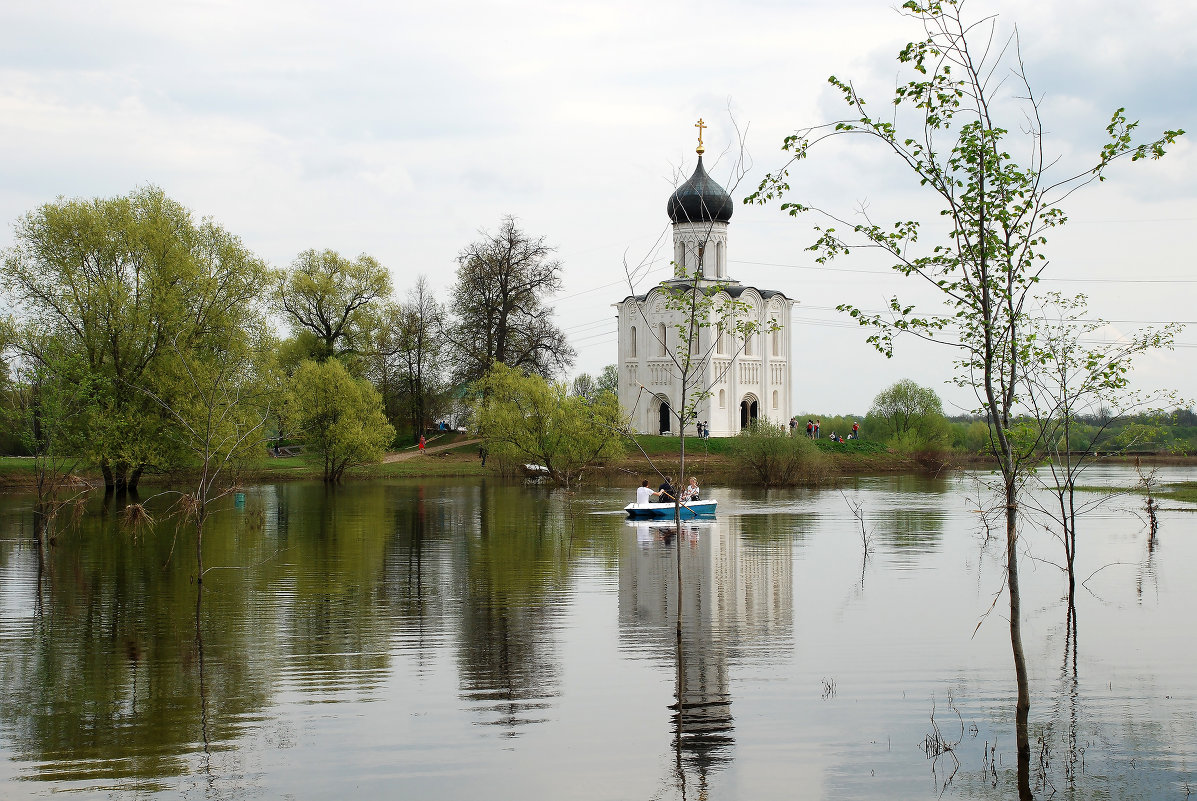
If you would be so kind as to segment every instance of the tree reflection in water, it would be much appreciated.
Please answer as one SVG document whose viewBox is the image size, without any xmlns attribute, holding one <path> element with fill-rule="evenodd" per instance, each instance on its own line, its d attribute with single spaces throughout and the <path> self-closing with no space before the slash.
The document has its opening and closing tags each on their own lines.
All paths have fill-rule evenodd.
<svg viewBox="0 0 1197 801">
<path fill-rule="evenodd" d="M 333 798 L 350 769 L 379 798 L 398 780 L 402 796 L 433 797 L 426 782 L 441 781 L 450 797 L 484 797 L 498 770 L 526 777 L 493 797 L 559 797 L 580 776 L 619 775 L 624 798 L 782 797 L 812 777 L 822 797 L 934 797 L 915 744 L 927 726 L 925 699 L 937 698 L 945 736 L 959 737 L 943 691 L 952 692 L 965 720 L 960 767 L 942 797 L 968 799 L 1018 798 L 1020 785 L 1037 798 L 1184 797 L 1192 760 L 1192 682 L 1183 632 L 1193 597 L 1180 563 L 1195 547 L 1185 538 L 1145 542 L 1117 520 L 1093 529 L 1114 560 L 1066 607 L 1050 570 L 1032 584 L 1036 624 L 1057 623 L 1036 650 L 1038 714 L 1030 721 L 1031 761 L 1017 776 L 1006 649 L 993 647 L 995 621 L 967 640 L 997 583 L 1000 543 L 975 548 L 968 505 L 942 516 L 924 495 L 901 499 L 880 480 L 866 488 L 871 520 L 887 528 L 868 567 L 869 591 L 836 608 L 833 594 L 859 582 L 859 543 L 842 502 L 805 493 L 771 498 L 783 511 L 745 505 L 713 523 L 632 527 L 611 515 L 613 493 L 577 493 L 572 515 L 560 495 L 496 482 L 357 483 L 327 494 L 322 486 L 280 485 L 251 490 L 247 507 L 214 517 L 202 556 L 214 569 L 199 592 L 191 550 L 170 552 L 174 523 L 131 537 L 97 509 L 47 547 L 39 569 L 32 503 L 19 499 L 0 504 L 0 769 L 22 782 L 11 792 L 226 797 L 283 796 L 299 787 Z M 905 613 L 944 599 L 947 634 L 906 620 Z M 819 675 L 840 678 L 840 701 L 820 701 L 813 691 Z M 803 649 L 794 648 L 795 592 L 802 593 Z M 1077 606 L 1087 609 L 1087 651 L 1079 652 Z M 877 742 L 853 741 L 873 725 Z M 959 654 L 927 644 L 960 644 Z"/>
<path fill-rule="evenodd" d="M 553 646 L 563 607 L 554 596 L 567 591 L 573 563 L 566 557 L 570 546 L 559 498 L 547 498 L 538 503 L 526 503 L 522 494 L 486 492 L 485 483 L 479 496 L 477 515 L 466 523 L 464 581 L 461 612 L 462 646 L 458 656 L 462 696 L 491 724 L 503 728 L 505 736 L 518 736 L 522 727 L 546 720 L 544 712 L 559 694 L 560 668 Z"/>
<path fill-rule="evenodd" d="M 31 622 L 0 637 L 0 718 L 10 724 L 12 750 L 30 765 L 29 777 L 39 780 L 148 792 L 163 790 L 172 778 L 190 774 L 189 754 L 210 753 L 239 734 L 238 720 L 266 704 L 272 670 L 257 654 L 257 642 L 245 620 L 253 588 L 244 573 L 225 573 L 206 605 L 194 584 L 196 565 L 186 558 L 169 561 L 170 536 L 131 538 L 97 501 L 71 532 L 59 531 L 60 545 L 47 549 L 36 579 L 29 581 Z M 237 542 L 237 536 L 214 539 L 210 556 L 224 564 L 246 561 L 246 555 L 220 549 L 215 542 Z M 213 679 L 206 670 L 205 651 L 213 648 L 222 655 L 221 674 Z M 230 516 L 222 525 L 238 527 L 241 521 Z"/>
</svg>

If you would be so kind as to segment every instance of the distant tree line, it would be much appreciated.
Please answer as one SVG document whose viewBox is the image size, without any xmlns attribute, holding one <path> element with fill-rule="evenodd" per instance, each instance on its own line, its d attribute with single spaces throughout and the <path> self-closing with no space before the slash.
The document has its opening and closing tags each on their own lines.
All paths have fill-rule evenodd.
<svg viewBox="0 0 1197 801">
<path fill-rule="evenodd" d="M 829 438 L 831 434 L 846 435 L 857 422 L 862 440 L 883 444 L 890 451 L 901 454 L 941 451 L 952 451 L 969 454 L 993 454 L 986 417 L 980 414 L 945 415 L 941 399 L 934 390 L 905 378 L 879 392 L 865 416 L 804 414 L 797 416 L 797 433 L 804 435 L 806 419 L 819 419 L 821 438 Z M 1072 453 L 1117 454 L 1197 454 L 1197 414 L 1189 408 L 1143 409 L 1130 413 L 1099 404 L 1089 410 L 1071 414 L 1067 447 Z M 1044 438 L 1040 433 L 1044 428 L 1059 429 L 1057 417 L 1040 417 L 1029 412 L 1012 417 L 1011 436 L 1036 437 L 1040 459 L 1055 458 L 1064 444 L 1059 434 L 1052 438 Z"/>
</svg>

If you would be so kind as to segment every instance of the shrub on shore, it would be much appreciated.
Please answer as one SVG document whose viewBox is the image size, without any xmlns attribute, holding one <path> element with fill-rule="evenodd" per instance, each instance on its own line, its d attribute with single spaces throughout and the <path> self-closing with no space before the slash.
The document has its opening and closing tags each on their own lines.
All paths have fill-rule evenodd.
<svg viewBox="0 0 1197 801">
<path fill-rule="evenodd" d="M 814 442 L 805 436 L 791 435 L 786 426 L 759 419 L 729 442 L 729 455 L 738 470 L 755 475 L 764 486 L 784 486 L 807 481 L 818 481 L 824 477 L 827 471 L 827 458 Z"/>
</svg>

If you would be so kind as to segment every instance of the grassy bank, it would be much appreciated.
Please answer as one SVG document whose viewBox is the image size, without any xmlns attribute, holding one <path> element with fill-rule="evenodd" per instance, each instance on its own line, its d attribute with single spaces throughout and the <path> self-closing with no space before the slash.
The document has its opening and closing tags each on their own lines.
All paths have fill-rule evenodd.
<svg viewBox="0 0 1197 801">
<path fill-rule="evenodd" d="M 954 452 L 908 455 L 892 453 L 879 443 L 863 439 L 838 443 L 823 438 L 815 443 L 826 458 L 824 467 L 828 476 L 891 473 L 935 473 L 950 469 L 986 467 L 990 462 L 979 456 Z M 493 461 L 482 467 L 476 442 L 394 461 L 354 469 L 346 473 L 345 481 L 427 477 L 516 476 L 515 470 L 504 471 Z M 629 445 L 624 458 L 594 473 L 588 483 L 612 486 L 628 486 L 646 478 L 654 481 L 658 472 L 678 476 L 678 439 L 674 437 L 647 436 L 638 438 L 639 449 Z M 729 438 L 686 438 L 686 475 L 696 475 L 702 483 L 752 484 L 753 480 L 731 459 Z M 301 456 L 273 457 L 263 454 L 259 460 L 240 469 L 238 476 L 243 483 L 259 483 L 302 480 L 319 481 L 322 477 L 320 465 Z M 35 461 L 28 457 L 0 457 L 0 487 L 15 489 L 31 488 L 34 482 Z M 1178 501 L 1197 502 L 1197 481 L 1161 487 L 1159 497 Z M 142 477 L 145 486 L 185 483 L 190 479 L 186 470 L 165 474 L 150 474 Z M 103 484 L 100 471 L 84 468 L 75 474 L 92 483 Z M 1157 463 L 1197 465 L 1197 458 L 1164 456 Z M 453 438 L 447 437 L 438 444 L 452 444 Z M 414 449 L 405 449 L 397 453 L 407 455 Z M 1145 464 L 1158 461 L 1144 459 Z"/>
</svg>

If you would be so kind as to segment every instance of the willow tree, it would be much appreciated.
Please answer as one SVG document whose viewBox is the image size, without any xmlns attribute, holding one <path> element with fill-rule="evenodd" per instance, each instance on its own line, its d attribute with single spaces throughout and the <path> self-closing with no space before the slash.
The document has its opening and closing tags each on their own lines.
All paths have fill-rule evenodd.
<svg viewBox="0 0 1197 801">
<path fill-rule="evenodd" d="M 873 330 L 868 341 L 889 357 L 896 334 L 907 333 L 950 345 L 957 355 L 957 384 L 973 388 L 989 426 L 1000 468 L 1005 516 L 1006 585 L 1009 601 L 1009 628 L 1017 686 L 1016 725 L 1020 796 L 1029 797 L 1030 745 L 1027 730 L 1030 694 L 1022 641 L 1018 562 L 1018 536 L 1021 472 L 1038 445 L 1012 437 L 1024 374 L 1031 361 L 1027 311 L 1035 286 L 1046 266 L 1046 233 L 1067 221 L 1060 204 L 1079 187 L 1102 179 L 1116 160 L 1158 158 L 1182 131 L 1167 131 L 1155 141 L 1135 143 L 1136 126 L 1120 108 L 1112 116 L 1104 145 L 1085 169 L 1058 176 L 1051 168 L 1056 160 L 1045 151 L 1045 132 L 1038 103 L 1025 72 L 1016 34 L 1004 42 L 996 38 L 994 18 L 971 23 L 962 17 L 958 0 L 924 2 L 909 0 L 901 11 L 921 25 L 925 37 L 904 47 L 897 58 L 909 76 L 900 80 L 886 116 L 874 115 L 852 83 L 833 76 L 829 79 L 850 111 L 845 119 L 796 131 L 785 139 L 783 149 L 793 155 L 781 169 L 768 175 L 747 201 L 766 202 L 789 195 L 788 173 L 823 141 L 842 136 L 869 141 L 907 168 L 920 188 L 938 203 L 945 230 L 928 231 L 918 219 L 880 225 L 866 215 L 856 222 L 814 205 L 786 200 L 780 207 L 793 215 L 812 214 L 822 218 L 813 249 L 821 264 L 861 247 L 884 252 L 897 272 L 931 288 L 942 305 L 924 309 L 892 297 L 886 314 L 874 314 L 848 304 L 839 307 Z M 1014 149 L 1026 154 L 1020 161 L 1009 153 Z"/>
<path fill-rule="evenodd" d="M 589 470 L 602 466 L 623 454 L 621 439 L 610 433 L 622 423 L 618 400 L 612 392 L 603 392 L 592 398 L 571 394 L 565 383 L 548 381 L 537 375 L 530 375 L 497 361 L 482 379 L 475 384 L 475 425 L 490 455 L 521 463 L 532 463 L 544 466 L 554 482 L 568 490 L 578 484 Z"/>
<path fill-rule="evenodd" d="M 362 254 L 355 260 L 351 260 L 334 251 L 309 249 L 298 255 L 285 275 L 279 277 L 277 288 L 277 300 L 295 335 L 310 345 L 308 355 L 317 360 L 360 352 L 371 318 L 369 313 L 372 304 L 384 301 L 393 290 L 388 270 L 370 255 Z"/>
<path fill-rule="evenodd" d="M 187 457 L 171 436 L 172 421 L 153 396 L 172 402 L 192 391 L 169 366 L 175 351 L 220 354 L 241 338 L 261 314 L 262 287 L 272 282 L 271 270 L 234 236 L 211 220 L 195 220 L 190 211 L 155 187 L 145 187 L 122 197 L 66 200 L 45 204 L 16 221 L 13 246 L 5 252 L 0 279 L 13 309 L 13 325 L 25 347 L 19 357 L 43 365 L 72 364 L 80 374 L 59 378 L 86 383 L 86 402 L 76 418 L 78 436 L 69 447 L 100 467 L 109 490 L 135 490 L 144 470 L 174 466 Z"/>
<path fill-rule="evenodd" d="M 284 420 L 288 430 L 303 438 L 307 458 L 321 464 L 323 479 L 326 483 L 338 483 L 349 468 L 381 461 L 387 447 L 392 443 L 396 432 L 384 415 L 381 396 L 367 380 L 353 377 L 337 358 L 331 358 L 322 362 L 306 361 L 295 371 L 285 398 Z"/>
</svg>

